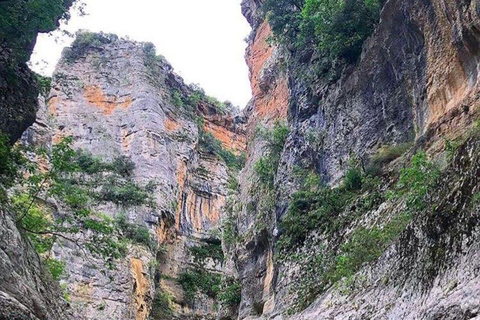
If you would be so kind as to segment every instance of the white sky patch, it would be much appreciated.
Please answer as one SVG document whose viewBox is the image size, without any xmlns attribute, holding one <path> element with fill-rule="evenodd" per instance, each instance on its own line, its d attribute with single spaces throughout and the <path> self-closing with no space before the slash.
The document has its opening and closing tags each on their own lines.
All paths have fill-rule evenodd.
<svg viewBox="0 0 480 320">
<path fill-rule="evenodd" d="M 244 60 L 244 55 L 246 44 L 244 40 L 250 32 L 250 27 L 240 12 L 240 0 L 135 0 L 85 0 L 87 16 L 80 17 L 75 14 L 64 29 L 73 32 L 82 29 L 98 32 L 112 33 L 138 41 L 153 42 L 157 48 L 157 53 L 165 56 L 187 83 L 198 83 L 206 92 L 222 101 L 228 100 L 243 109 L 251 96 L 251 92 L 248 76 L 248 69 Z M 31 61 L 32 70 L 45 75 L 51 75 L 64 47 L 70 45 L 72 39 L 58 39 L 58 31 L 52 35 L 40 34 Z"/>
</svg>

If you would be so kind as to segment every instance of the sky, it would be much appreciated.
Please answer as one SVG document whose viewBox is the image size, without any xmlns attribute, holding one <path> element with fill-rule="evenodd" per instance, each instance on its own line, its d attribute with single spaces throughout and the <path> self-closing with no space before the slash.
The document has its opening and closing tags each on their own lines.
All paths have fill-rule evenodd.
<svg viewBox="0 0 480 320">
<path fill-rule="evenodd" d="M 71 32 L 81 29 L 99 32 L 112 33 L 138 41 L 153 42 L 157 48 L 157 53 L 166 57 L 177 73 L 183 77 L 187 83 L 196 83 L 205 89 L 206 93 L 222 101 L 228 100 L 242 109 L 251 97 L 251 92 L 248 76 L 248 69 L 244 60 L 244 55 L 246 44 L 244 40 L 250 32 L 250 27 L 241 13 L 239 0 L 85 0 L 87 15 L 82 17 L 75 13 L 64 29 Z M 40 33 L 31 61 L 31 69 L 44 75 L 51 75 L 64 47 L 69 45 L 73 39 L 59 36 L 59 31 L 49 35 Z"/>
</svg>

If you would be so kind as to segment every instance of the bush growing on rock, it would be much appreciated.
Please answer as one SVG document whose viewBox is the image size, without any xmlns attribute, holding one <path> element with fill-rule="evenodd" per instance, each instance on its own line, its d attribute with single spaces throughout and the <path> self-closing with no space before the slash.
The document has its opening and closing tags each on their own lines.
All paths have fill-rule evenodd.
<svg viewBox="0 0 480 320">
<path fill-rule="evenodd" d="M 116 260 L 125 254 L 126 248 L 122 240 L 122 232 L 111 218 L 96 211 L 95 206 L 100 198 L 105 196 L 109 181 L 115 179 L 123 183 L 121 187 L 129 186 L 122 194 L 122 201 L 128 198 L 127 205 L 143 205 L 148 197 L 147 191 L 139 187 L 130 180 L 134 169 L 129 159 L 122 157 L 110 162 L 105 161 L 86 152 L 73 150 L 71 146 L 72 138 L 66 138 L 52 147 L 51 154 L 44 150 L 25 149 L 22 145 L 8 146 L 5 137 L 0 142 L 0 186 L 4 208 L 16 216 L 18 229 L 25 233 L 38 253 L 46 259 L 45 262 L 55 279 L 60 276 L 60 262 L 49 260 L 49 253 L 55 242 L 59 240 L 70 242 L 81 249 L 86 248 L 96 257 L 104 258 L 107 266 L 112 267 Z M 131 232 L 135 241 L 151 245 L 147 228 L 138 227 Z M 55 199 L 57 205 L 53 206 L 50 199 Z M 40 167 L 40 163 L 48 163 L 47 167 Z M 104 200 L 110 202 L 117 198 Z M 28 159 L 22 154 L 29 154 Z"/>
<path fill-rule="evenodd" d="M 112 42 L 118 39 L 118 36 L 111 34 L 107 34 L 102 32 L 98 33 L 91 32 L 85 31 L 78 31 L 75 39 L 69 48 L 65 48 L 62 54 L 63 58 L 68 62 L 72 62 L 81 57 L 85 55 L 90 50 Z"/>
<path fill-rule="evenodd" d="M 267 0 L 263 7 L 268 21 L 277 40 L 293 47 L 297 50 L 312 46 L 331 59 L 339 58 L 351 62 L 355 62 L 361 52 L 363 42 L 373 32 L 375 25 L 378 23 L 380 12 L 385 0 L 282 0 Z"/>
<path fill-rule="evenodd" d="M 225 306 L 234 307 L 238 306 L 241 301 L 241 285 L 239 281 L 233 278 L 227 278 L 223 280 L 220 292 L 218 295 L 218 299 L 221 304 Z"/>
<path fill-rule="evenodd" d="M 279 165 L 281 153 L 284 147 L 286 139 L 290 131 L 286 125 L 277 121 L 271 129 L 259 129 L 259 137 L 266 142 L 265 147 L 266 151 L 266 155 L 258 160 L 254 165 L 254 170 L 258 177 L 261 183 L 269 189 L 273 188 L 275 174 Z"/>
</svg>

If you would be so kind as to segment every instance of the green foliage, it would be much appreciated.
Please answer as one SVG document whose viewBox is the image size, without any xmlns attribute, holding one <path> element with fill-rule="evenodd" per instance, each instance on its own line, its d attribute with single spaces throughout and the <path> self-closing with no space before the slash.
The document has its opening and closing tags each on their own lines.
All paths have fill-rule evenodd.
<svg viewBox="0 0 480 320">
<path fill-rule="evenodd" d="M 353 232 L 348 242 L 342 245 L 340 254 L 336 258 L 336 264 L 332 273 L 328 275 L 327 279 L 331 284 L 345 277 L 352 277 L 365 263 L 369 263 L 374 261 L 380 257 L 388 246 L 397 238 L 411 220 L 411 216 L 407 214 L 402 214 L 395 217 L 392 221 L 382 228 L 375 227 L 370 229 L 360 228 Z"/>
<path fill-rule="evenodd" d="M 324 188 L 316 175 L 310 174 L 304 178 L 303 188 L 293 195 L 288 212 L 280 224 L 283 232 L 277 244 L 280 254 L 278 258 L 299 261 L 304 265 L 296 290 L 299 294 L 299 302 L 294 306 L 297 311 L 306 307 L 321 293 L 340 280 L 348 287 L 355 283 L 354 275 L 366 264 L 377 260 L 391 244 L 395 242 L 417 213 L 427 209 L 430 203 L 428 195 L 438 181 L 439 171 L 424 152 L 419 152 L 412 159 L 410 165 L 401 170 L 399 180 L 389 192 L 382 188 L 380 178 L 362 174 L 360 180 L 358 174 L 346 175 L 344 183 L 336 189 Z M 356 215 L 373 210 L 386 200 L 387 196 L 398 201 L 405 200 L 406 209 L 382 225 L 371 227 L 360 227 L 345 236 L 340 232 L 348 229 Z M 304 242 L 313 231 L 326 235 L 335 242 L 334 238 L 339 240 L 338 245 L 330 247 L 319 247 L 314 255 L 302 256 L 302 252 L 290 250 Z M 348 187 L 350 185 L 361 185 L 361 189 Z M 360 184 L 348 182 L 349 180 Z"/>
<path fill-rule="evenodd" d="M 222 241 L 226 246 L 230 246 L 234 244 L 238 241 L 236 217 L 232 214 L 230 212 L 230 214 L 226 216 L 222 222 Z"/>
<path fill-rule="evenodd" d="M 412 147 L 412 143 L 408 142 L 407 143 L 403 143 L 393 146 L 385 146 L 379 149 L 379 151 L 369 160 L 368 167 L 366 170 L 368 175 L 376 176 L 381 174 L 384 166 L 389 163 L 398 158 L 404 154 Z"/>
<path fill-rule="evenodd" d="M 154 186 L 151 182 L 145 186 L 140 186 L 131 179 L 135 170 L 135 164 L 128 156 L 121 156 L 115 157 L 113 161 L 107 162 L 98 157 L 93 156 L 91 153 L 80 150 L 75 153 L 74 161 L 78 166 L 80 172 L 95 176 L 94 183 L 98 191 L 90 195 L 100 201 L 112 202 L 119 205 L 126 206 L 131 206 L 152 205 L 152 200 L 150 194 Z"/>
<path fill-rule="evenodd" d="M 312 45 L 332 60 L 338 58 L 344 59 L 349 62 L 354 62 L 360 55 L 363 43 L 368 36 L 373 32 L 375 26 L 378 22 L 380 11 L 383 5 L 384 0 L 266 0 L 263 8 L 268 21 L 277 40 L 287 44 L 293 44 L 297 50 Z"/>
<path fill-rule="evenodd" d="M 107 166 L 107 169 L 111 169 L 114 172 L 125 178 L 133 177 L 132 176 L 135 170 L 135 164 L 128 156 L 122 155 L 123 156 L 116 157 L 110 165 L 111 166 Z"/>
<path fill-rule="evenodd" d="M 362 186 L 363 175 L 360 169 L 354 167 L 347 170 L 347 171 L 344 178 L 344 185 L 347 191 L 352 191 L 359 190 L 363 187 Z"/>
<path fill-rule="evenodd" d="M 22 156 L 22 147 L 17 145 L 12 147 L 6 144 L 6 139 L 0 139 L 0 178 L 5 209 L 17 215 L 17 225 L 30 239 L 37 252 L 43 255 L 47 254 L 58 239 L 69 241 L 82 248 L 86 248 L 95 256 L 104 258 L 107 266 L 112 267 L 115 260 L 123 256 L 127 250 L 125 244 L 121 239 L 121 232 L 111 218 L 97 212 L 94 207 L 112 180 L 121 181 L 120 187 L 130 186 L 124 193 L 122 200 L 128 196 L 137 200 L 127 202 L 130 206 L 143 204 L 138 194 L 147 194 L 146 188 L 140 192 L 137 185 L 134 189 L 129 178 L 134 168 L 128 159 L 120 157 L 111 162 L 106 162 L 87 153 L 73 150 L 71 146 L 72 138 L 66 138 L 54 146 L 50 155 L 44 150 L 29 150 L 30 156 L 35 162 L 28 160 Z M 142 229 L 134 229 L 133 237 L 140 242 L 147 242 L 148 232 Z M 43 199 L 55 199 L 59 205 L 59 211 Z M 39 167 L 39 163 L 49 163 L 49 168 Z M 8 196 L 5 190 L 15 185 Z M 52 267 L 57 267 L 54 262 L 50 262 Z"/>
<path fill-rule="evenodd" d="M 201 292 L 214 299 L 216 299 L 220 289 L 221 279 L 221 275 L 212 273 L 206 271 L 201 268 L 196 268 L 194 269 L 185 271 L 180 274 L 178 280 L 184 291 L 187 302 L 188 300 L 191 304 L 194 300 L 197 292 Z"/>
<path fill-rule="evenodd" d="M 338 188 L 332 189 L 319 184 L 298 191 L 293 194 L 288 211 L 280 224 L 283 233 L 279 241 L 279 246 L 280 250 L 285 250 L 302 243 L 312 230 L 317 230 L 323 232 L 328 232 L 332 234 L 340 229 L 345 225 L 350 217 L 345 217 L 341 215 L 347 204 L 353 200 L 355 195 L 344 188 Z"/>
<path fill-rule="evenodd" d="M 233 192 L 235 193 L 236 192 L 240 189 L 240 185 L 238 180 L 236 176 L 230 175 L 228 181 L 228 189 Z"/>
<path fill-rule="evenodd" d="M 147 43 L 144 43 L 142 48 L 148 60 L 155 60 L 157 57 L 156 48 L 154 44 L 150 42 L 145 42 Z"/>
<path fill-rule="evenodd" d="M 79 58 L 86 55 L 88 51 L 93 49 L 98 48 L 104 45 L 112 42 L 118 39 L 118 36 L 111 34 L 107 34 L 102 32 L 98 33 L 91 32 L 85 31 L 80 31 L 76 33 L 76 37 L 72 44 L 70 48 L 65 48 L 62 54 L 64 59 L 68 62 L 73 62 Z"/>
<path fill-rule="evenodd" d="M 173 310 L 171 305 L 172 303 L 172 296 L 167 293 L 157 288 L 152 305 L 152 309 L 150 315 L 150 319 L 171 319 L 173 315 Z"/>
<path fill-rule="evenodd" d="M 40 95 L 46 98 L 47 98 L 49 94 L 51 89 L 51 85 L 52 79 L 51 77 L 46 77 L 39 74 L 35 74 L 35 77 L 37 82 L 38 88 Z"/>
<path fill-rule="evenodd" d="M 430 189 L 434 187 L 440 175 L 440 171 L 433 163 L 428 160 L 428 155 L 424 152 L 418 152 L 412 159 L 411 164 L 409 167 L 402 169 L 399 180 L 397 184 L 395 193 L 391 195 L 395 197 L 401 197 L 405 199 L 408 210 L 413 213 L 425 209 L 428 203 L 426 196 Z"/>
<path fill-rule="evenodd" d="M 0 133 L 0 203 L 5 201 L 7 196 L 5 190 L 15 185 L 22 176 L 21 170 L 26 163 L 26 159 L 18 148 L 13 148 L 10 146 L 9 139 L 6 135 Z"/>
<path fill-rule="evenodd" d="M 119 205 L 126 206 L 140 206 L 144 205 L 149 204 L 149 198 L 150 196 L 146 189 L 131 181 L 122 181 L 113 177 L 107 179 L 106 182 L 102 187 L 99 193 L 98 198 L 99 200 L 108 202 L 112 202 Z"/>
<path fill-rule="evenodd" d="M 207 243 L 200 246 L 196 246 L 188 248 L 190 252 L 194 257 L 194 262 L 202 266 L 205 265 L 207 259 L 212 258 L 215 262 L 219 263 L 223 263 L 224 257 L 223 251 L 220 242 L 216 243 Z"/>
<path fill-rule="evenodd" d="M 206 95 L 203 89 L 196 85 L 190 86 L 191 92 L 183 92 L 176 88 L 172 88 L 170 92 L 170 101 L 174 106 L 185 109 L 188 113 L 192 114 L 196 112 L 200 105 L 207 106 L 213 109 L 217 112 L 221 114 L 225 114 L 232 111 L 234 106 L 229 102 L 221 102 L 217 99 L 213 97 Z"/>
<path fill-rule="evenodd" d="M 0 47 L 6 47 L 12 49 L 19 64 L 28 61 L 34 45 L 36 37 L 38 32 L 50 32 L 57 28 L 59 19 L 68 18 L 68 9 L 73 1 L 69 0 L 5 0 L 0 2 Z"/>
<path fill-rule="evenodd" d="M 186 98 L 186 103 L 196 109 L 198 105 L 202 99 L 204 95 L 203 91 L 195 90 Z"/>
<path fill-rule="evenodd" d="M 11 200 L 11 205 L 12 211 L 23 213 L 23 217 L 21 223 L 22 228 L 29 231 L 29 237 L 36 251 L 40 254 L 49 252 L 55 241 L 55 235 L 45 234 L 43 232 L 51 227 L 51 214 L 47 208 L 43 207 L 38 203 L 34 202 L 28 194 L 16 194 Z"/>
<path fill-rule="evenodd" d="M 262 184 L 269 189 L 273 189 L 275 175 L 280 161 L 280 157 L 283 150 L 286 139 L 288 137 L 289 131 L 288 127 L 280 122 L 276 122 L 270 130 L 260 130 L 259 134 L 261 138 L 265 140 L 266 155 L 258 160 L 254 165 L 254 170 Z"/>
<path fill-rule="evenodd" d="M 472 197 L 471 204 L 474 206 L 476 206 L 480 204 L 480 192 L 475 193 Z"/>
<path fill-rule="evenodd" d="M 51 274 L 54 280 L 59 281 L 62 276 L 64 275 L 65 271 L 65 266 L 66 266 L 65 262 L 60 261 L 52 258 L 46 258 L 44 262 L 47 268 Z"/>
<path fill-rule="evenodd" d="M 457 150 L 460 145 L 461 144 L 457 141 L 453 141 L 446 139 L 444 139 L 445 145 L 445 149 L 448 162 L 449 161 L 451 161 Z"/>
<path fill-rule="evenodd" d="M 147 227 L 136 225 L 129 222 L 128 221 L 125 215 L 121 214 L 115 218 L 115 222 L 118 227 L 121 231 L 123 236 L 139 244 L 143 244 L 149 248 L 153 248 L 154 244 L 151 238 L 150 233 Z"/>
<path fill-rule="evenodd" d="M 184 107 L 185 105 L 183 98 L 181 94 L 178 90 L 172 90 L 170 97 L 170 100 L 173 105 L 177 107 Z"/>
<path fill-rule="evenodd" d="M 232 278 L 228 278 L 223 281 L 220 291 L 218 295 L 218 300 L 222 305 L 231 307 L 235 307 L 239 305 L 241 301 L 241 286 L 240 282 L 236 279 Z"/>
<path fill-rule="evenodd" d="M 240 170 L 245 166 L 246 156 L 243 152 L 237 155 L 231 151 L 225 148 L 219 140 L 214 137 L 212 133 L 203 131 L 203 128 L 199 128 L 199 145 L 202 150 L 209 153 L 214 154 L 224 160 L 226 165 L 231 169 Z"/>
</svg>

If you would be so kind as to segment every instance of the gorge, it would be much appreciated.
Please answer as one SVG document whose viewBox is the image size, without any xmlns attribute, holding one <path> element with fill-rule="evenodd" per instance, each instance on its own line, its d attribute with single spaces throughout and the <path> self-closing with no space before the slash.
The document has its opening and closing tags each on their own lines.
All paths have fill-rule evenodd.
<svg viewBox="0 0 480 320">
<path fill-rule="evenodd" d="M 480 0 L 379 0 L 378 18 L 352 61 L 346 56 L 327 57 L 314 40 L 297 45 L 286 35 L 296 20 L 309 15 L 307 1 L 242 0 L 242 12 L 252 28 L 245 57 L 250 73 L 252 100 L 241 110 L 208 96 L 199 86 L 186 84 L 154 46 L 101 33 L 81 32 L 63 53 L 50 83 L 36 80 L 24 62 L 13 58 L 14 50 L 0 50 L 1 131 L 6 135 L 1 148 L 0 240 L 0 320 L 135 319 L 243 319 L 307 320 L 322 319 L 480 319 L 480 88 L 478 74 L 480 63 Z M 32 172 L 22 163 L 22 174 L 11 177 L 12 149 L 18 148 L 48 183 L 37 183 L 37 193 L 30 192 Z M 33 229 L 24 218 L 34 218 L 57 230 Z M 16 210 L 25 187 L 32 201 Z M 50 240 L 47 251 L 37 248 Z M 24 185 L 8 183 L 27 179 Z M 65 153 L 66 163 L 57 159 Z"/>
</svg>

